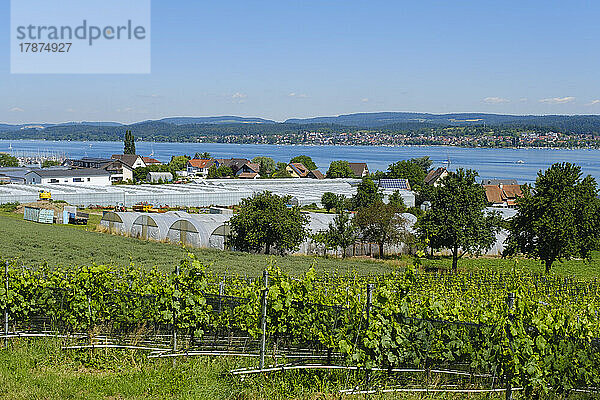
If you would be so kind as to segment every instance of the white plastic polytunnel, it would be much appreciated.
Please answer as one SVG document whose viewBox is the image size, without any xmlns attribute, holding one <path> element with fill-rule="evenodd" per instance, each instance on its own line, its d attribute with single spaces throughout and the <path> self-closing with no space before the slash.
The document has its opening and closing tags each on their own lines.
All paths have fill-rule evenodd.
<svg viewBox="0 0 600 400">
<path fill-rule="evenodd" d="M 218 214 L 199 214 L 195 215 L 189 214 L 187 218 L 183 218 L 176 221 L 169 227 L 167 237 L 170 242 L 177 243 L 193 247 L 224 249 L 226 236 L 230 234 L 228 222 L 232 215 Z"/>
<path fill-rule="evenodd" d="M 108 211 L 104 213 L 100 223 L 103 226 L 109 229 L 109 232 L 114 233 L 123 234 L 130 233 L 132 226 L 134 222 L 141 214 L 136 212 L 116 212 Z"/>
<path fill-rule="evenodd" d="M 147 240 L 150 239 L 158 241 L 161 241 L 167 238 L 169 227 L 180 218 L 170 213 L 165 213 L 163 214 L 157 213 L 155 214 L 140 214 L 134 221 L 131 230 L 131 236 Z"/>
<path fill-rule="evenodd" d="M 312 213 L 308 213 L 309 223 L 307 227 L 310 232 L 314 234 L 319 232 L 328 230 L 329 224 L 333 222 L 336 214 Z"/>
</svg>

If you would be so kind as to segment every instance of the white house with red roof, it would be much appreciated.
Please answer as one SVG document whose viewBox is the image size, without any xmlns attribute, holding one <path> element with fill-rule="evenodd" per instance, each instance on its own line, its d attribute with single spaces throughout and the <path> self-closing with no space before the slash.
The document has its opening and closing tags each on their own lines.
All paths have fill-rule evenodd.
<svg viewBox="0 0 600 400">
<path fill-rule="evenodd" d="M 188 176 L 207 177 L 209 168 L 216 163 L 214 159 L 190 159 L 187 164 L 187 170 Z"/>
</svg>

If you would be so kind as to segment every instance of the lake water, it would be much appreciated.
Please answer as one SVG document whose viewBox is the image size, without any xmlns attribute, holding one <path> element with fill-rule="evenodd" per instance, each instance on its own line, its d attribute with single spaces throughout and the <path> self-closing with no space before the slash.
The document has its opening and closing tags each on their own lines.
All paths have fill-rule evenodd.
<svg viewBox="0 0 600 400">
<path fill-rule="evenodd" d="M 450 159 L 450 170 L 462 167 L 478 170 L 481 179 L 494 178 L 516 178 L 520 183 L 533 182 L 539 170 L 544 169 L 557 162 L 570 162 L 581 166 L 584 173 L 591 175 L 600 183 L 600 150 L 578 149 L 574 150 L 536 149 L 502 149 L 468 148 L 438 146 L 400 147 L 360 146 L 312 146 L 246 145 L 209 143 L 160 143 L 136 142 L 137 153 L 147 156 L 154 152 L 154 158 L 164 162 L 169 161 L 171 156 L 185 154 L 193 156 L 197 152 L 209 152 L 214 158 L 223 158 L 238 157 L 251 159 L 259 155 L 271 157 L 276 161 L 288 162 L 293 156 L 305 154 L 311 157 L 322 172 L 326 172 L 330 162 L 334 160 L 347 160 L 351 162 L 367 162 L 371 171 L 386 170 L 389 164 L 401 160 L 415 157 L 428 156 L 434 161 L 434 166 L 442 166 L 444 161 Z M 0 140 L 0 152 L 19 152 L 34 153 L 52 151 L 65 153 L 67 157 L 76 158 L 85 156 L 110 158 L 112 154 L 123 153 L 123 142 L 42 141 L 38 140 L 8 141 Z"/>
</svg>

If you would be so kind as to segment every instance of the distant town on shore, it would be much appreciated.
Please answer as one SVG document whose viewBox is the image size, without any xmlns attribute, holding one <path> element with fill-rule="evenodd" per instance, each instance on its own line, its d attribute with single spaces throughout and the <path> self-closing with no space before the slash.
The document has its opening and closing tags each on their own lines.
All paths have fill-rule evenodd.
<svg viewBox="0 0 600 400">
<path fill-rule="evenodd" d="M 128 125 L 115 122 L 72 122 L 57 124 L 34 123 L 14 125 L 0 124 L 0 139 L 9 140 L 29 139 L 46 140 L 70 140 L 121 141 L 124 129 L 131 130 L 138 139 L 144 141 L 167 142 L 262 144 L 288 145 L 292 144 L 315 145 L 376 145 L 380 146 L 433 145 L 500 148 L 513 147 L 564 148 L 600 148 L 600 115 L 568 115 L 525 116 L 485 114 L 364 113 L 338 116 L 303 119 L 290 119 L 280 122 L 265 119 L 229 116 L 215 117 L 182 117 L 140 122 Z"/>
</svg>

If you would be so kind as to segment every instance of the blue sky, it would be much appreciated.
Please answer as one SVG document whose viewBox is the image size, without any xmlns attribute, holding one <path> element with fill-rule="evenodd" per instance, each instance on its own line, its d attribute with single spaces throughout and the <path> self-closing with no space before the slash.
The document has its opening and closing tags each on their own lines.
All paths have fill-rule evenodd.
<svg viewBox="0 0 600 400">
<path fill-rule="evenodd" d="M 600 36 L 600 2 L 596 1 L 390 1 L 289 1 L 285 0 L 239 1 L 152 1 L 152 73 L 147 75 L 11 75 L 9 52 L 9 0 L 0 1 L 0 122 L 120 121 L 128 122 L 172 116 L 241 115 L 276 119 L 377 111 L 458 112 L 489 112 L 519 114 L 600 114 L 600 54 L 598 47 Z"/>
</svg>

